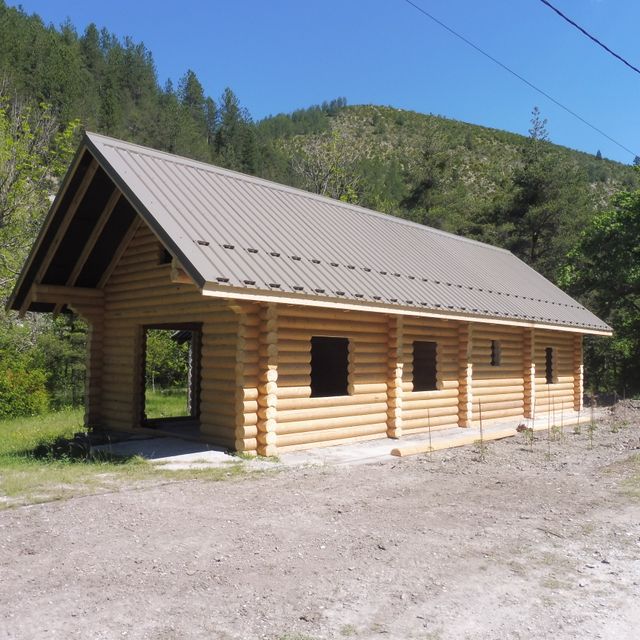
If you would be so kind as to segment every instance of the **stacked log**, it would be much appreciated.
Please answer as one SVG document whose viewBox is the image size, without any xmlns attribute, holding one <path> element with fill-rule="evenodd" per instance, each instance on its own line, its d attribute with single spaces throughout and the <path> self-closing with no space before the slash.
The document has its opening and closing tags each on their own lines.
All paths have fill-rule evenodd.
<svg viewBox="0 0 640 640">
<path fill-rule="evenodd" d="M 389 321 L 388 375 L 387 430 L 387 436 L 391 438 L 399 438 L 402 434 L 402 399 L 403 365 L 403 316 L 390 316 Z"/>
<path fill-rule="evenodd" d="M 458 354 L 459 350 L 457 325 L 451 322 L 424 318 L 408 317 L 404 319 L 403 334 L 403 372 L 402 395 L 402 420 L 403 434 L 420 433 L 452 427 L 458 425 Z M 414 391 L 413 382 L 413 346 L 416 341 L 436 342 L 436 367 L 437 389 L 428 391 Z"/>
<path fill-rule="evenodd" d="M 536 330 L 535 364 L 536 368 L 536 413 L 557 411 L 573 409 L 575 399 L 574 374 L 576 359 L 574 350 L 575 342 L 574 334 L 563 332 L 544 330 Z M 547 385 L 546 374 L 546 348 L 553 348 L 553 382 Z"/>
<path fill-rule="evenodd" d="M 278 315 L 277 448 L 282 451 L 381 437 L 385 435 L 387 427 L 388 329 L 388 319 L 383 315 L 281 306 Z M 344 337 L 349 339 L 348 394 L 343 396 L 323 397 L 311 397 L 311 338 L 315 336 Z"/>
<path fill-rule="evenodd" d="M 535 380 L 536 376 L 535 355 L 535 330 L 527 328 L 523 332 L 523 366 L 524 388 L 524 397 L 523 414 L 525 418 L 535 419 L 535 407 L 536 403 L 535 392 L 536 384 Z"/>
<path fill-rule="evenodd" d="M 573 353 L 574 358 L 573 367 L 574 384 L 573 395 L 573 407 L 574 411 L 578 412 L 582 411 L 583 407 L 584 381 L 583 354 L 583 346 L 582 335 L 576 334 L 572 337 L 574 338 Z"/>
<path fill-rule="evenodd" d="M 268 456 L 276 455 L 277 451 L 276 443 L 277 437 L 276 431 L 278 377 L 278 312 L 275 304 L 267 304 L 262 307 L 259 312 L 258 363 L 258 402 L 257 427 L 257 451 L 259 455 Z"/>
<path fill-rule="evenodd" d="M 238 319 L 225 302 L 204 298 L 194 284 L 171 283 L 171 264 L 159 264 L 159 241 L 146 224 L 141 224 L 127 247 L 105 286 L 104 317 L 104 335 L 102 343 L 102 379 L 101 422 L 109 428 L 129 430 L 138 426 L 142 417 L 143 397 L 143 329 L 144 325 L 163 324 L 202 323 L 202 332 L 200 425 L 202 433 L 211 437 L 224 446 L 235 447 L 236 410 L 235 399 L 236 354 L 243 344 L 238 342 Z"/>
<path fill-rule="evenodd" d="M 458 409 L 458 423 L 460 427 L 468 427 L 472 426 L 473 416 L 473 369 L 472 356 L 473 334 L 472 326 L 468 323 L 460 323 L 458 330 L 458 378 L 459 386 Z"/>
<path fill-rule="evenodd" d="M 473 421 L 479 420 L 479 410 L 481 406 L 483 420 L 498 420 L 511 417 L 522 417 L 524 412 L 524 374 L 523 367 L 524 357 L 522 329 L 515 327 L 478 324 L 474 326 L 472 355 L 473 373 Z M 500 360 L 498 365 L 492 365 L 492 341 L 499 341 Z"/>
<path fill-rule="evenodd" d="M 85 402 L 84 423 L 85 427 L 102 426 L 102 403 L 104 335 L 104 305 L 87 307 L 81 304 L 72 306 L 72 310 L 83 318 L 88 323 L 87 346 L 85 360 Z"/>
</svg>

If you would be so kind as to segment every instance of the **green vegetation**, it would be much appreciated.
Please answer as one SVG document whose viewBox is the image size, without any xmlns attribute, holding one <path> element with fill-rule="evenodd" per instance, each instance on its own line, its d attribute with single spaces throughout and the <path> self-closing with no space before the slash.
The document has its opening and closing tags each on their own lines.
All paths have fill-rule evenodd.
<svg viewBox="0 0 640 640">
<path fill-rule="evenodd" d="M 0 0 L 0 298 L 7 298 L 76 145 L 82 127 L 293 185 L 507 248 L 555 282 L 562 284 L 615 327 L 614 339 L 586 342 L 587 385 L 597 390 L 616 390 L 627 395 L 640 393 L 640 316 L 638 296 L 638 173 L 633 167 L 554 145 L 549 140 L 546 122 L 535 109 L 527 137 L 443 118 L 379 106 L 348 106 L 343 98 L 255 122 L 229 87 L 216 100 L 207 95 L 195 73 L 189 69 L 175 84 L 159 82 L 150 50 L 129 38 L 121 39 L 91 23 L 81 35 L 68 23 L 57 28 Z M 77 318 L 29 315 L 19 322 L 13 313 L 0 312 L 0 416 L 30 415 L 80 404 L 83 395 L 85 326 Z M 164 364 L 155 361 L 151 383 L 152 390 Z M 160 389 L 185 385 L 158 382 Z"/>
<path fill-rule="evenodd" d="M 68 409 L 58 412 L 45 414 L 36 418 L 19 418 L 8 420 L 0 420 L 0 509 L 27 504 L 46 502 L 99 492 L 117 491 L 121 488 L 158 482 L 168 479 L 202 479 L 216 481 L 228 479 L 247 473 L 246 467 L 240 459 L 223 467 L 171 471 L 147 462 L 140 457 L 118 458 L 106 455 L 70 454 L 67 440 L 82 429 L 82 411 L 78 409 Z"/>
<path fill-rule="evenodd" d="M 147 388 L 145 392 L 145 414 L 148 419 L 172 417 L 181 417 L 189 415 L 187 389 L 161 389 L 155 390 Z"/>
<path fill-rule="evenodd" d="M 587 341 L 587 355 L 592 366 L 592 380 L 594 387 L 616 389 L 625 395 L 638 394 L 640 388 L 640 190 L 620 192 L 612 200 L 612 208 L 595 215 L 580 235 L 574 249 L 570 252 L 560 280 L 561 284 L 577 295 L 583 298 L 591 309 L 609 322 L 615 329 L 614 337 Z"/>
<path fill-rule="evenodd" d="M 42 456 L 42 451 L 60 439 L 70 437 L 82 427 L 81 410 L 75 409 L 49 414 L 33 419 L 15 419 L 0 422 L 0 508 L 16 505 L 44 502 L 116 487 L 118 477 L 125 476 L 133 480 L 140 476 L 140 469 L 149 465 L 137 459 L 119 462 L 105 461 L 77 462 L 68 457 Z"/>
</svg>

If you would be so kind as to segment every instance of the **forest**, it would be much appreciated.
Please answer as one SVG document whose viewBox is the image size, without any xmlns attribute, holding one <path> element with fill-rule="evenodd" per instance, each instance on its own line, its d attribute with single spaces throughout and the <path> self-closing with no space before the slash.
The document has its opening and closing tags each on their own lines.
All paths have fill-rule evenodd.
<svg viewBox="0 0 640 640">
<path fill-rule="evenodd" d="M 373 105 L 351 106 L 341 97 L 285 114 L 254 120 L 230 87 L 216 97 L 207 96 L 196 74 L 188 69 L 176 83 L 159 81 L 151 52 L 143 45 L 90 24 L 81 34 L 69 23 L 56 27 L 0 1 L 0 298 L 7 299 L 84 128 L 320 193 L 507 248 L 570 293 L 615 328 L 614 337 L 586 340 L 587 389 L 639 395 L 640 389 L 640 157 L 630 165 L 552 144 L 546 119 L 536 106 L 522 118 L 530 126 L 528 137 L 436 116 Z M 28 315 L 23 320 L 3 309 L 0 313 L 0 417 L 37 414 L 83 402 L 85 325 L 73 316 Z"/>
</svg>

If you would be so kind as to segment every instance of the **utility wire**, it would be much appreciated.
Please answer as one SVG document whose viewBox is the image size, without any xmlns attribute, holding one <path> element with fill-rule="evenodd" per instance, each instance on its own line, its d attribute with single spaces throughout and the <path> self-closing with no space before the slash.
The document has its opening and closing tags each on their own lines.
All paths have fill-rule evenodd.
<svg viewBox="0 0 640 640">
<path fill-rule="evenodd" d="M 637 73 L 640 74 L 640 69 L 630 63 L 624 58 L 613 51 L 607 46 L 575 22 L 546 0 L 540 0 L 541 2 L 552 10 L 562 18 L 581 32 L 587 37 L 601 47 L 610 54 L 619 60 L 624 64 Z"/>
<path fill-rule="evenodd" d="M 411 0 L 405 0 L 406 3 L 410 5 L 425 16 L 440 26 L 490 60 L 515 77 L 577 119 L 634 157 L 638 155 L 626 146 L 616 140 L 575 112 L 529 81 L 521 75 L 494 57 L 429 13 Z"/>
</svg>

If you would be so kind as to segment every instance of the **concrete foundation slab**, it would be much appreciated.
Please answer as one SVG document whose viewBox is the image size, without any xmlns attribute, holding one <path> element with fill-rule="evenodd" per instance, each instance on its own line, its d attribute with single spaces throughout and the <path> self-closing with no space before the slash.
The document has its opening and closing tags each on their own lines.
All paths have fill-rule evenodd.
<svg viewBox="0 0 640 640">
<path fill-rule="evenodd" d="M 242 458 L 229 454 L 223 448 L 173 437 L 160 437 L 130 440 L 93 447 L 93 451 L 126 457 L 136 455 L 170 470 L 221 467 L 232 464 L 242 464 L 254 469 L 272 469 L 282 466 L 364 464 L 391 460 L 391 455 L 402 456 L 472 444 L 480 439 L 480 429 L 478 425 L 468 428 L 456 428 L 434 431 L 430 437 L 428 433 L 404 436 L 398 440 L 387 438 L 321 448 L 316 448 L 288 453 L 282 453 L 276 462 L 258 458 Z M 592 418 L 590 410 L 580 413 L 572 412 L 549 414 L 541 414 L 534 419 L 513 419 L 489 422 L 483 426 L 483 437 L 486 441 L 518 435 L 516 429 L 521 422 L 537 431 L 543 431 L 552 427 L 569 428 L 576 424 L 588 424 Z M 603 414 L 603 409 L 598 409 L 593 412 L 593 419 L 597 421 Z"/>
</svg>

